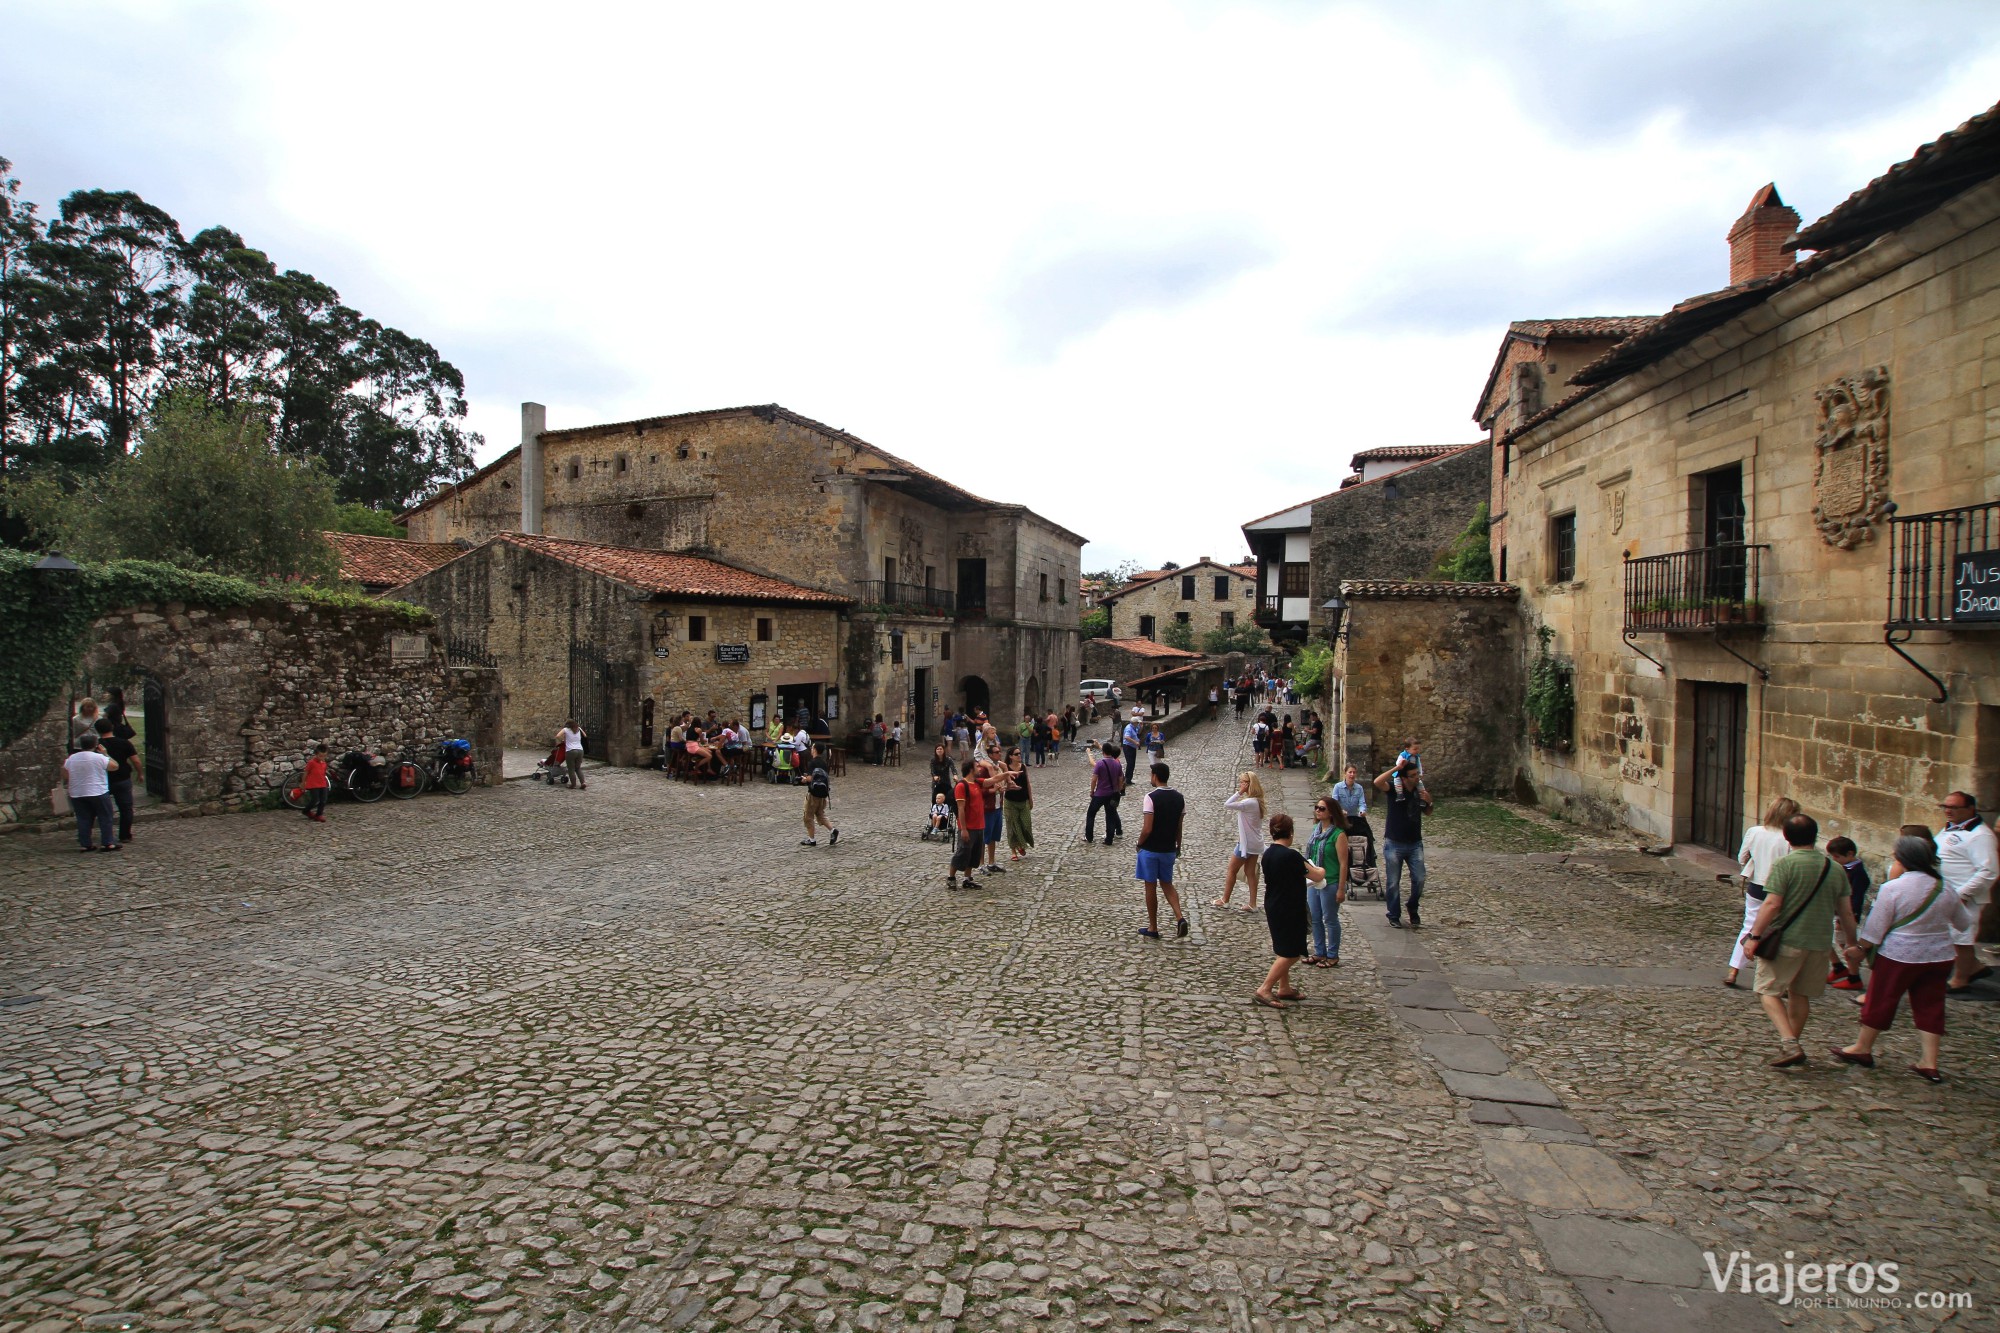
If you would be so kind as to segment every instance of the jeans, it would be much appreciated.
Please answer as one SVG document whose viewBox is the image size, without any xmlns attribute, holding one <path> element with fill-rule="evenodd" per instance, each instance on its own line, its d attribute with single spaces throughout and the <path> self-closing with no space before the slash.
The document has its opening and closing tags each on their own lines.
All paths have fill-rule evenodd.
<svg viewBox="0 0 2000 1333">
<path fill-rule="evenodd" d="M 1104 811 L 1107 843 L 1113 838 L 1123 836 L 1123 828 L 1119 810 L 1122 793 L 1103 796 L 1093 796 L 1090 801 L 1086 817 L 1086 842 L 1093 839 L 1096 819 L 1099 809 Z"/>
<path fill-rule="evenodd" d="M 71 796 L 70 801 L 76 818 L 78 838 L 81 847 L 87 851 L 92 847 L 92 824 L 99 830 L 101 845 L 108 847 L 116 844 L 114 825 L 116 810 L 112 797 L 108 793 L 89 796 Z"/>
<path fill-rule="evenodd" d="M 1128 745 L 1122 747 L 1124 758 L 1126 783 L 1128 787 L 1132 784 L 1135 774 L 1138 751 L 1135 747 Z"/>
<path fill-rule="evenodd" d="M 1336 895 L 1338 891 L 1336 883 L 1328 883 L 1322 886 L 1308 885 L 1307 894 L 1313 955 L 1323 958 L 1338 958 L 1342 931 Z"/>
<path fill-rule="evenodd" d="M 330 792 L 329 787 L 305 788 L 303 814 L 312 817 L 323 817 Z"/>
<path fill-rule="evenodd" d="M 113 781 L 109 785 L 110 795 L 117 813 L 118 836 L 121 843 L 130 839 L 134 815 L 133 784 L 129 779 L 123 782 Z"/>
<path fill-rule="evenodd" d="M 1404 843 L 1385 840 L 1382 845 L 1387 916 L 1393 923 L 1401 919 L 1400 883 L 1404 865 L 1408 864 L 1410 880 L 1409 908 L 1413 918 L 1417 918 L 1420 900 L 1425 881 L 1425 862 L 1422 842 Z"/>
</svg>

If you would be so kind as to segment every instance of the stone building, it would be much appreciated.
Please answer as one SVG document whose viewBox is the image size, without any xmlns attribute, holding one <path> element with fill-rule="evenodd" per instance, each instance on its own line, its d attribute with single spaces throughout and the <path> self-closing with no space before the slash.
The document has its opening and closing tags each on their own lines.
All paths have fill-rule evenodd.
<svg viewBox="0 0 2000 1333">
<path fill-rule="evenodd" d="M 623 766 L 641 761 L 681 710 L 741 719 L 760 731 L 773 711 L 788 720 L 801 708 L 839 728 L 845 714 L 838 675 L 847 599 L 699 557 L 535 535 L 503 533 L 394 591 L 394 597 L 429 608 L 448 632 L 453 653 L 498 667 L 506 693 L 507 745 L 543 748 L 566 719 L 576 718 L 588 734 L 587 753 Z"/>
<path fill-rule="evenodd" d="M 1251 622 L 1255 606 L 1255 571 L 1252 567 L 1220 565 L 1205 555 L 1192 565 L 1172 570 L 1149 571 L 1099 600 L 1112 617 L 1107 637 L 1139 638 L 1157 641 L 1170 624 L 1188 624 L 1198 645 L 1202 636 L 1217 629 L 1233 629 Z"/>
<path fill-rule="evenodd" d="M 1509 326 L 1480 395 L 1473 417 L 1492 441 L 1503 441 L 1514 428 L 1575 388 L 1575 373 L 1654 321 L 1652 316 L 1617 316 L 1513 321 Z M 1507 532 L 1507 478 L 1512 462 L 1512 448 L 1504 445 L 1492 451 L 1490 538 L 1496 579 L 1504 582 L 1510 577 Z"/>
<path fill-rule="evenodd" d="M 1082 655 L 1082 672 L 1085 679 L 1109 679 L 1122 684 L 1202 660 L 1202 653 L 1172 648 L 1147 638 L 1128 638 L 1122 639 L 1094 638 L 1084 641 Z"/>
<path fill-rule="evenodd" d="M 1549 670 L 1567 674 L 1575 699 L 1570 734 L 1540 735 L 1527 766 L 1539 794 L 1574 814 L 1646 835 L 1734 852 L 1744 826 L 1779 794 L 1796 798 L 1827 832 L 1849 834 L 1874 860 L 1905 821 L 1935 824 L 1937 799 L 1954 787 L 1972 790 L 1989 810 L 2000 797 L 2000 609 L 1976 591 L 2000 566 L 2000 107 L 1927 145 L 1804 230 L 1767 186 L 1730 232 L 1731 286 L 1682 302 L 1570 376 L 1573 392 L 1506 428 L 1498 438 L 1509 575 L 1521 588 L 1529 629 L 1551 631 Z"/>
<path fill-rule="evenodd" d="M 1242 530 L 1257 560 L 1256 620 L 1276 641 L 1298 643 L 1326 628 L 1324 607 L 1345 580 L 1427 579 L 1488 497 L 1490 445 L 1483 441 L 1454 447 L 1366 480 L 1349 479 L 1340 489 L 1244 524 Z"/>
<path fill-rule="evenodd" d="M 1080 559 L 1084 538 L 1019 505 L 987 501 L 856 437 L 773 405 L 715 410 L 549 431 L 539 404 L 523 407 L 523 444 L 402 516 L 410 538 L 424 542 L 481 541 L 510 530 L 632 549 L 693 554 L 834 596 L 849 605 L 840 661 L 828 664 L 827 680 L 837 682 L 845 722 L 876 714 L 906 718 L 918 739 L 931 734 L 946 704 L 967 705 L 1010 717 L 1067 696 L 1079 677 Z"/>
</svg>

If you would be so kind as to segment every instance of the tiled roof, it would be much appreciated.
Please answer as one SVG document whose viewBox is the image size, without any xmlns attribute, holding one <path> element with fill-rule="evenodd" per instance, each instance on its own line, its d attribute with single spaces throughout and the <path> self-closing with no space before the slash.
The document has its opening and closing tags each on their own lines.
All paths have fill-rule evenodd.
<svg viewBox="0 0 2000 1333">
<path fill-rule="evenodd" d="M 1120 649 L 1136 656 L 1158 658 L 1199 658 L 1201 653 L 1178 649 L 1143 638 L 1109 639 L 1101 641 L 1108 646 Z"/>
<path fill-rule="evenodd" d="M 1414 581 L 1369 579 L 1343 581 L 1340 586 L 1343 596 L 1383 599 L 1410 598 L 1479 598 L 1513 600 L 1519 596 L 1519 587 L 1510 583 L 1483 583 L 1436 581 Z"/>
<path fill-rule="evenodd" d="M 1351 457 L 1350 464 L 1357 465 L 1368 462 L 1406 460 L 1423 460 L 1463 448 L 1463 444 L 1384 446 L 1358 452 Z"/>
<path fill-rule="evenodd" d="M 465 553 L 466 548 L 450 543 L 429 543 L 340 532 L 324 532 L 324 536 L 336 552 L 341 579 L 368 587 L 383 588 L 398 586 L 419 577 Z"/>
<path fill-rule="evenodd" d="M 1977 184 L 2000 173 L 2000 104 L 1995 105 L 1930 143 L 1921 146 L 1908 160 L 1898 163 L 1809 226 L 1800 230 L 1788 243 L 1817 251 L 1845 243 L 1865 242 L 1905 224 Z"/>
<path fill-rule="evenodd" d="M 1517 320 L 1511 322 L 1498 350 L 1476 405 L 1474 419 L 1479 421 L 1493 393 L 1504 365 L 1509 344 L 1518 338 L 1541 344 L 1552 338 L 1592 339 L 1629 337 L 1642 331 L 1656 320 L 1654 316 L 1619 316 L 1615 317 L 1583 317 Z"/>
<path fill-rule="evenodd" d="M 852 599 L 820 590 L 808 588 L 701 557 L 520 533 L 502 533 L 490 540 L 516 546 L 611 579 L 644 592 L 703 600 L 770 603 L 800 603 L 836 606 L 848 604 Z"/>
</svg>

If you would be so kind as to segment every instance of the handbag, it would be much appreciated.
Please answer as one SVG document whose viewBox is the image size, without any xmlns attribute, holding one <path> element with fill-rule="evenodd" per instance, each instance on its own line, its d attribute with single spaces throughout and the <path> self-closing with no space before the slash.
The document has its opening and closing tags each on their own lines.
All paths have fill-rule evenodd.
<svg viewBox="0 0 2000 1333">
<path fill-rule="evenodd" d="M 1781 939 L 1784 932 L 1816 898 L 1833 866 L 1831 859 L 1827 859 L 1813 891 L 1779 924 L 1766 930 L 1762 937 L 1758 939 L 1752 952 L 1755 957 L 1768 960 L 1777 958 L 1781 945 Z"/>
<path fill-rule="evenodd" d="M 1942 878 L 1938 878 L 1931 892 L 1913 912 L 1893 922 L 1885 932 L 1882 940 L 1868 946 L 1864 952 L 1864 963 L 1873 967 L 1878 950 L 1896 930 L 1923 916 L 1937 899 L 1943 890 Z"/>
</svg>

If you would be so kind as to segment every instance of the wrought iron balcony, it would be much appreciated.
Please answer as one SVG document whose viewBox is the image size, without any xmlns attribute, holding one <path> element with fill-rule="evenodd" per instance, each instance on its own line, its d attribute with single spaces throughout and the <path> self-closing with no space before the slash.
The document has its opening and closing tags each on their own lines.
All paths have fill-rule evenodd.
<svg viewBox="0 0 2000 1333">
<path fill-rule="evenodd" d="M 1624 574 L 1624 631 L 1627 636 L 1643 632 L 1708 632 L 1731 628 L 1762 630 L 1765 610 L 1760 599 L 1760 561 L 1766 545 L 1726 544 L 1643 558 L 1627 558 Z"/>
<path fill-rule="evenodd" d="M 956 596 L 950 591 L 915 585 L 863 579 L 856 584 L 856 599 L 861 606 L 887 608 L 916 614 L 948 616 L 955 614 Z"/>
<path fill-rule="evenodd" d="M 2000 500 L 1910 516 L 1891 515 L 1889 526 L 1889 597 L 1885 629 L 1897 630 L 2000 627 L 2000 582 L 1993 578 L 2000 570 Z"/>
</svg>

